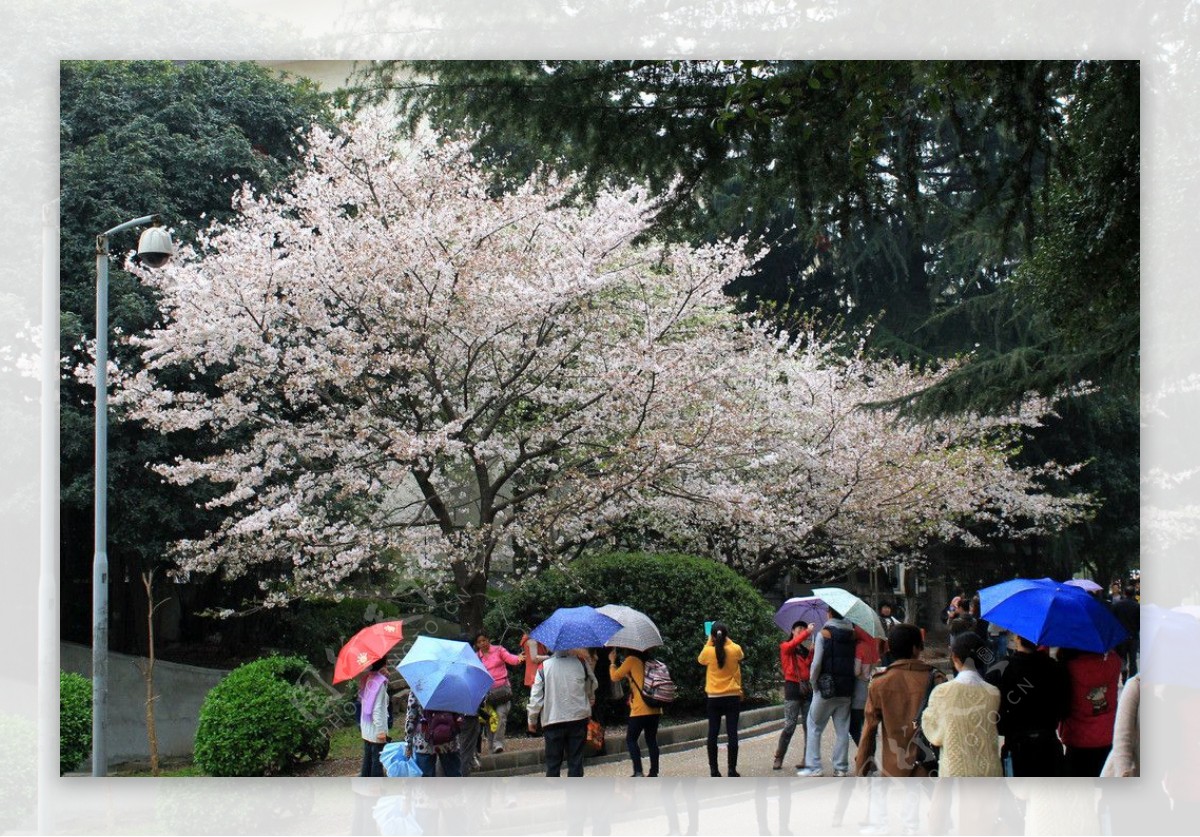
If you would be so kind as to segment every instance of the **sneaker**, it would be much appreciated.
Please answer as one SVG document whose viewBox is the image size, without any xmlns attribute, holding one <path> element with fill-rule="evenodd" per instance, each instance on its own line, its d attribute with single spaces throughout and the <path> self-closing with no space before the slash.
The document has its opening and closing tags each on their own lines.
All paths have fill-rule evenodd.
<svg viewBox="0 0 1200 837">
<path fill-rule="evenodd" d="M 776 756 L 773 761 L 772 768 L 774 770 L 781 770 L 783 765 L 783 756 Z"/>
<path fill-rule="evenodd" d="M 833 775 L 836 777 L 847 777 L 850 775 L 849 771 L 843 770 L 835 770 Z"/>
<path fill-rule="evenodd" d="M 890 830 L 886 825 L 878 824 L 864 825 L 857 830 L 860 835 L 882 835 L 889 834 Z"/>
<path fill-rule="evenodd" d="M 501 744 L 496 744 L 493 748 L 493 754 L 499 754 L 504 752 L 504 746 Z"/>
<path fill-rule="evenodd" d="M 797 770 L 797 777 L 818 777 L 822 775 L 822 771 L 817 768 L 806 767 Z"/>
</svg>

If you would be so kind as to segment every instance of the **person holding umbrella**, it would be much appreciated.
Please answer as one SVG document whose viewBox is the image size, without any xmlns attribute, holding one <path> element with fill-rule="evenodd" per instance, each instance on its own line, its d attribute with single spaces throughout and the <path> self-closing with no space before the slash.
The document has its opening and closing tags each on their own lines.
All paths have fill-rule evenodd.
<svg viewBox="0 0 1200 837">
<path fill-rule="evenodd" d="M 399 619 L 371 624 L 357 632 L 340 650 L 335 665 L 333 680 L 334 684 L 357 678 L 360 713 L 360 729 L 364 742 L 363 760 L 360 775 L 364 777 L 383 776 L 384 770 L 380 758 L 390 725 L 390 704 L 386 666 L 386 655 L 403 637 L 403 624 Z"/>
<path fill-rule="evenodd" d="M 644 733 L 649 757 L 649 777 L 659 776 L 660 751 L 656 735 L 663 708 L 647 706 L 640 689 L 645 682 L 645 662 L 648 652 L 635 649 L 622 649 L 626 655 L 624 661 L 618 666 L 616 662 L 617 648 L 608 648 L 609 677 L 614 684 L 627 677 L 632 682 L 629 691 L 629 718 L 626 736 L 627 749 L 633 764 L 632 777 L 643 777 L 643 769 L 638 739 Z"/>
<path fill-rule="evenodd" d="M 809 713 L 806 731 L 805 767 L 799 769 L 796 775 L 806 777 L 822 775 L 821 739 L 826 725 L 832 717 L 835 731 L 834 758 L 834 776 L 849 776 L 849 732 L 851 709 L 858 669 L 855 652 L 856 644 L 854 625 L 838 610 L 829 605 L 827 619 L 816 640 L 810 670 L 810 678 L 814 693 Z"/>
<path fill-rule="evenodd" d="M 425 710 L 415 691 L 410 689 L 405 723 L 406 743 L 406 757 L 414 757 L 424 777 L 434 777 L 439 762 L 445 777 L 462 777 L 458 738 L 465 720 L 462 714 L 446 711 Z"/>
<path fill-rule="evenodd" d="M 812 630 L 807 622 L 798 619 L 792 626 L 791 636 L 780 644 L 780 659 L 784 682 L 784 723 L 774 756 L 772 769 L 781 770 L 788 746 L 798 724 L 805 730 L 813 693 L 810 681 L 810 664 L 811 652 L 809 647 Z M 801 770 L 804 766 L 803 756 L 797 768 Z"/>
<path fill-rule="evenodd" d="M 381 777 L 385 775 L 380 756 L 388 738 L 388 674 L 385 658 L 372 663 L 368 670 L 359 675 L 360 729 L 364 744 L 360 777 Z"/>
<path fill-rule="evenodd" d="M 531 734 L 536 734 L 540 724 L 545 744 L 546 776 L 560 777 L 562 762 L 566 759 L 569 777 L 582 777 L 586 736 L 597 684 L 594 674 L 572 649 L 555 650 L 550 658 L 543 663 L 536 675 L 528 707 L 528 729 Z"/>
<path fill-rule="evenodd" d="M 1005 666 L 994 667 L 988 674 L 989 680 L 1000 689 L 1001 695 L 998 724 L 998 731 L 1004 740 L 1002 756 L 1011 766 L 1011 775 L 1018 777 L 1046 777 L 1063 775 L 1063 749 L 1057 735 L 1057 726 L 1069 713 L 1070 691 L 1066 670 L 1046 653 L 1037 650 L 1036 643 L 1018 635 L 1013 637 L 1014 649 Z"/>
</svg>

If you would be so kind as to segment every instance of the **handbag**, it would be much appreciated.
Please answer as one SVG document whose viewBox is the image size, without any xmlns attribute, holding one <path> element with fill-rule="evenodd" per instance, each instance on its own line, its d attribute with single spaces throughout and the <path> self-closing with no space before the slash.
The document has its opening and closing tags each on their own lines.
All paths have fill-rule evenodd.
<svg viewBox="0 0 1200 837">
<path fill-rule="evenodd" d="M 823 673 L 818 677 L 817 684 L 817 691 L 823 699 L 833 699 L 836 695 L 836 690 L 835 681 L 833 675 L 828 673 Z"/>
<path fill-rule="evenodd" d="M 486 698 L 487 702 L 493 706 L 498 706 L 511 701 L 513 694 L 512 688 L 510 684 L 506 683 L 502 685 L 493 686 L 489 691 Z"/>
<path fill-rule="evenodd" d="M 924 775 L 933 776 L 937 775 L 938 759 L 938 750 L 929 740 L 921 728 L 921 718 L 927 706 L 932 692 L 935 686 L 935 678 L 937 674 L 937 669 L 931 669 L 929 675 L 929 682 L 923 699 L 914 719 L 914 733 L 905 749 L 905 761 L 911 765 L 915 775 Z"/>
<path fill-rule="evenodd" d="M 590 719 L 587 725 L 587 730 L 585 742 L 585 749 L 588 754 L 595 755 L 604 752 L 605 746 L 605 731 L 603 726 L 596 720 Z"/>
</svg>

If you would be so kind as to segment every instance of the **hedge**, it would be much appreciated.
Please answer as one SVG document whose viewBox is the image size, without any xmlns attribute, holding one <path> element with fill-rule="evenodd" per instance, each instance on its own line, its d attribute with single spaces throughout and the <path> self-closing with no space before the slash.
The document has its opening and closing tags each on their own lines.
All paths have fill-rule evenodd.
<svg viewBox="0 0 1200 837">
<path fill-rule="evenodd" d="M 644 612 L 654 620 L 664 638 L 664 646 L 655 653 L 667 664 L 680 690 L 679 706 L 694 706 L 704 702 L 704 668 L 695 661 L 705 642 L 704 623 L 710 620 L 723 621 L 729 626 L 731 639 L 741 645 L 746 655 L 742 665 L 743 687 L 749 697 L 764 697 L 778 679 L 778 643 L 782 636 L 773 621 L 773 610 L 753 586 L 728 567 L 706 558 L 676 554 L 612 553 L 585 556 L 571 563 L 565 570 L 551 569 L 495 596 L 484 624 L 492 639 L 514 650 L 522 632 L 544 620 L 555 608 L 583 605 L 623 604 Z"/>
<path fill-rule="evenodd" d="M 282 773 L 303 759 L 319 760 L 327 757 L 338 700 L 329 693 L 303 684 L 303 679 L 312 669 L 303 658 L 273 656 L 245 664 L 235 669 L 209 692 L 201 708 L 194 753 L 195 762 L 206 774 L 214 776 L 262 776 Z"/>
<path fill-rule="evenodd" d="M 60 775 L 75 770 L 90 754 L 92 743 L 92 682 L 79 674 L 60 671 Z"/>
</svg>

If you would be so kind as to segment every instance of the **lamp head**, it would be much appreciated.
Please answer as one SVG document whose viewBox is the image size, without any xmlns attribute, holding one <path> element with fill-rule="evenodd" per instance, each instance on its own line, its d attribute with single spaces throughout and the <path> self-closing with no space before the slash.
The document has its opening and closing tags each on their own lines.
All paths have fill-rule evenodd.
<svg viewBox="0 0 1200 837">
<path fill-rule="evenodd" d="M 160 226 L 154 226 L 146 229 L 142 232 L 139 240 L 136 259 L 140 263 L 151 268 L 161 268 L 169 261 L 174 252 L 174 247 L 171 237 L 165 228 Z"/>
</svg>

